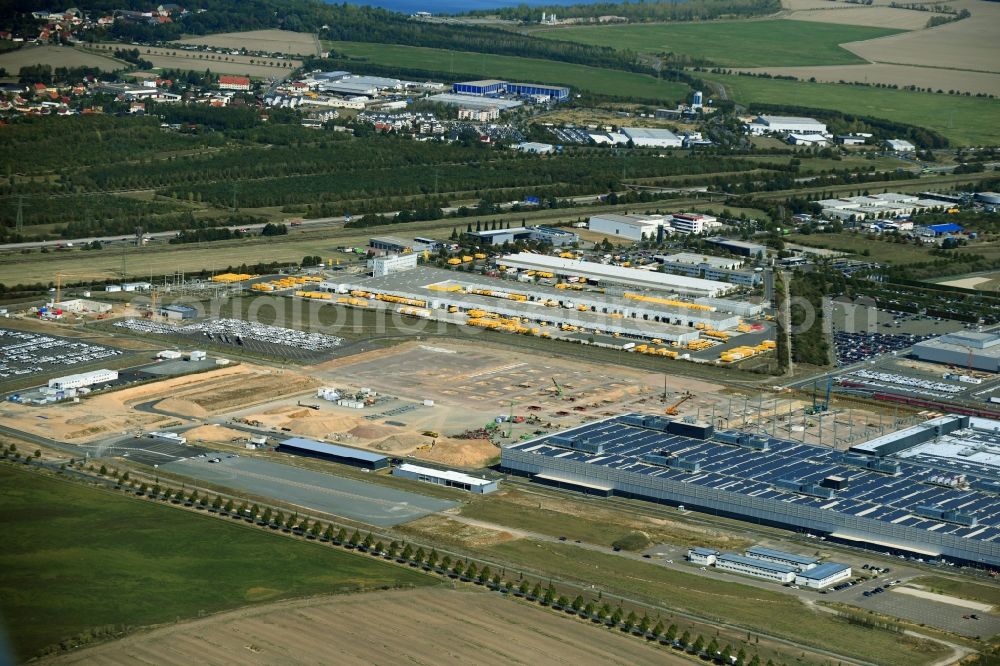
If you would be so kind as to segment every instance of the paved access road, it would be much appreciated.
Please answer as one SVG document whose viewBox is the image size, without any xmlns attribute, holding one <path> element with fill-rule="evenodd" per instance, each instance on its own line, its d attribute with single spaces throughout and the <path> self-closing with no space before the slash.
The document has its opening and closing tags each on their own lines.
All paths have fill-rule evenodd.
<svg viewBox="0 0 1000 666">
<path fill-rule="evenodd" d="M 458 503 L 384 487 L 376 484 L 353 480 L 272 462 L 240 457 L 217 452 L 203 457 L 188 458 L 160 465 L 160 469 L 262 496 L 279 498 L 294 505 L 382 527 L 394 526 L 423 516 L 453 508 Z M 219 458 L 219 463 L 208 462 Z"/>
</svg>

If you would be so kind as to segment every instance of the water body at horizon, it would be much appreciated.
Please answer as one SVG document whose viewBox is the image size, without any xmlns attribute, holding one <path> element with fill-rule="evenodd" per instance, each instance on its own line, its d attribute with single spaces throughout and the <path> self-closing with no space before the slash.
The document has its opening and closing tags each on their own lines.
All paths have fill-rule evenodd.
<svg viewBox="0 0 1000 666">
<path fill-rule="evenodd" d="M 408 14 L 419 12 L 429 12 L 433 14 L 453 14 L 473 11 L 492 10 L 523 5 L 531 7 L 559 5 L 594 4 L 609 0 L 345 0 L 349 4 L 374 6 L 397 12 Z M 340 0 L 326 0 L 333 4 L 339 4 Z"/>
</svg>

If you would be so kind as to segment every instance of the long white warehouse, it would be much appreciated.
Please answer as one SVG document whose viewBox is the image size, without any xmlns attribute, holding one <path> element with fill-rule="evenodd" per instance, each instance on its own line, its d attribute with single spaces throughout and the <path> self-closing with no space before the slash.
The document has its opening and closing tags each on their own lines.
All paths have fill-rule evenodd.
<svg viewBox="0 0 1000 666">
<path fill-rule="evenodd" d="M 118 379 L 118 373 L 116 370 L 101 369 L 93 371 L 49 379 L 48 384 L 49 388 L 62 389 L 66 389 L 86 387 L 96 384 L 104 383 L 114 381 Z"/>
<path fill-rule="evenodd" d="M 468 475 L 461 472 L 449 470 L 441 470 L 405 463 L 393 469 L 393 475 L 460 489 L 479 494 L 486 494 L 497 490 L 497 481 L 493 481 Z"/>
<path fill-rule="evenodd" d="M 561 276 L 585 278 L 603 284 L 614 284 L 662 291 L 697 297 L 714 297 L 728 293 L 736 289 L 736 285 L 728 283 L 685 276 L 609 265 L 530 253 L 519 253 L 505 256 L 497 262 L 506 266 L 527 270 L 546 271 Z"/>
</svg>

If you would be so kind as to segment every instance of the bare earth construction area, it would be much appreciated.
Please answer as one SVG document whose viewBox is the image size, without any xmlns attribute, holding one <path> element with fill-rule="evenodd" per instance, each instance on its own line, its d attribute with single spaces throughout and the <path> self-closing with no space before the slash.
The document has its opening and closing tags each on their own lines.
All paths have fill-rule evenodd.
<svg viewBox="0 0 1000 666">
<path fill-rule="evenodd" d="M 584 621 L 560 615 L 525 603 L 499 599 L 485 592 L 448 590 L 439 588 L 304 600 L 238 611 L 155 630 L 46 662 L 56 664 L 105 664 L 144 663 L 170 665 L 240 663 L 244 664 L 397 663 L 405 653 L 408 663 L 535 664 L 543 654 L 547 663 L 573 665 L 586 663 L 671 666 L 690 663 L 686 659 L 617 632 L 601 630 Z"/>
</svg>

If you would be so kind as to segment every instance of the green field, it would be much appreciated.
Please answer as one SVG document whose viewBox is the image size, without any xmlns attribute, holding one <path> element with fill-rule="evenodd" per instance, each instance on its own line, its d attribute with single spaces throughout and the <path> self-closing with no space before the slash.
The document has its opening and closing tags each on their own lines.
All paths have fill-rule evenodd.
<svg viewBox="0 0 1000 666">
<path fill-rule="evenodd" d="M 697 576 L 643 562 L 579 548 L 570 544 L 537 542 L 527 539 L 519 539 L 484 549 L 494 556 L 517 562 L 537 571 L 550 572 L 565 580 L 574 580 L 589 584 L 598 579 L 604 588 L 635 598 L 648 599 L 672 608 L 688 610 L 699 615 L 754 628 L 766 633 L 887 666 L 915 666 L 933 663 L 947 652 L 943 646 L 928 641 L 852 625 L 832 615 L 809 609 L 793 597 L 780 592 Z"/>
<path fill-rule="evenodd" d="M 725 86 L 731 99 L 741 104 L 765 103 L 793 105 L 889 119 L 937 131 L 958 145 L 1000 144 L 1000 125 L 983 120 L 1000 115 L 1000 100 L 836 84 L 816 83 L 730 75 L 700 74 L 704 79 L 717 82 Z"/>
<path fill-rule="evenodd" d="M 625 48 L 640 52 L 681 54 L 725 66 L 738 67 L 791 66 L 862 64 L 864 60 L 839 46 L 843 43 L 873 39 L 902 32 L 892 29 L 787 20 L 619 25 L 562 28 L 535 32 L 536 36 L 620 49 Z"/>
<path fill-rule="evenodd" d="M 0 467 L 0 512 L 4 536 L 0 547 L 0 605 L 14 649 L 25 659 L 47 646 L 95 627 L 124 624 L 136 627 L 193 617 L 255 603 L 297 596 L 354 591 L 366 587 L 427 585 L 435 582 L 427 576 L 372 559 L 272 535 L 252 528 L 153 504 L 4 466 Z"/>
<path fill-rule="evenodd" d="M 566 85 L 600 94 L 656 100 L 665 103 L 682 99 L 686 96 L 688 88 L 684 84 L 662 81 L 648 75 L 547 60 L 456 51 L 443 49 L 354 42 L 324 42 L 324 47 L 345 55 L 365 59 L 375 64 L 441 72 L 454 72 L 462 76 L 475 75 L 484 78 L 503 78 L 543 83 Z"/>
<path fill-rule="evenodd" d="M 988 604 L 1000 605 L 1000 587 L 993 585 L 982 584 L 966 580 L 961 580 L 939 576 L 921 576 L 908 582 L 933 592 Z"/>
<path fill-rule="evenodd" d="M 873 261 L 891 263 L 899 265 L 929 261 L 933 258 L 928 249 L 910 244 L 900 244 L 877 239 L 872 240 L 864 233 L 841 232 L 834 233 L 792 234 L 784 237 L 786 241 L 806 246 L 842 251 L 852 253 L 858 258 L 866 257 Z M 865 250 L 869 251 L 869 255 L 862 255 Z"/>
</svg>

